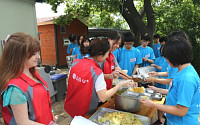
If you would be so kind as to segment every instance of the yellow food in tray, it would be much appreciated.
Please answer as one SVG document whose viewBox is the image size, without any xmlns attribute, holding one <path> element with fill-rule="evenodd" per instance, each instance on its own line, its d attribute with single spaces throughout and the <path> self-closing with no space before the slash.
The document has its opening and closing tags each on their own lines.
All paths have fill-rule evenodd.
<svg viewBox="0 0 200 125">
<path fill-rule="evenodd" d="M 112 113 L 107 113 L 104 115 L 105 116 L 97 120 L 97 122 L 101 123 L 101 124 L 107 121 L 111 121 L 109 122 L 113 125 L 143 125 L 142 121 L 136 116 L 133 114 L 125 112 L 110 112 Z"/>
<path fill-rule="evenodd" d="M 137 93 L 143 93 L 144 91 L 144 87 L 136 87 L 132 88 L 129 88 L 129 91 L 133 91 Z"/>
</svg>

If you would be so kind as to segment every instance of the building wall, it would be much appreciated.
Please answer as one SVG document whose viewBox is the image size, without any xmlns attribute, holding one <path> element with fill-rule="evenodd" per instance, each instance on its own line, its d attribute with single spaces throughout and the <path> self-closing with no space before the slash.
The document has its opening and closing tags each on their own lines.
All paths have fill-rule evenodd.
<svg viewBox="0 0 200 125">
<path fill-rule="evenodd" d="M 82 34 L 86 36 L 87 36 L 88 28 L 87 26 L 77 19 L 74 19 L 71 23 L 70 25 L 66 26 L 66 33 L 60 33 L 60 26 L 58 25 L 53 24 L 42 25 L 38 25 L 38 31 L 40 34 L 41 45 L 41 49 L 42 65 L 47 65 L 56 66 L 54 65 L 58 64 L 58 66 L 62 66 L 67 65 L 66 59 L 67 53 L 67 46 L 64 46 L 63 42 L 63 38 L 68 38 L 69 35 L 73 33 L 77 35 L 77 36 Z M 56 41 L 57 43 L 58 53 L 56 54 Z M 58 34 L 57 35 L 57 40 L 55 40 L 55 34 Z M 56 33 L 54 31 L 54 25 L 55 25 L 56 29 Z M 58 63 L 56 57 L 57 55 L 58 61 Z"/>
<path fill-rule="evenodd" d="M 87 36 L 88 34 L 88 27 L 80 21 L 78 19 L 74 19 L 70 24 L 71 25 L 67 25 L 66 28 L 66 34 L 61 34 L 60 31 L 60 26 L 57 26 L 57 35 L 58 45 L 59 55 L 58 53 L 59 57 L 59 65 L 62 66 L 67 64 L 66 60 L 67 52 L 67 46 L 64 46 L 63 43 L 63 38 L 68 38 L 69 35 L 72 34 L 72 33 L 78 35 L 76 36 L 80 35 L 84 35 Z"/>
<path fill-rule="evenodd" d="M 41 43 L 41 55 L 42 65 L 48 65 L 55 66 L 57 64 L 56 59 L 55 39 L 54 28 L 54 24 L 51 24 L 47 25 L 42 25 L 38 26 L 38 32 L 40 33 L 39 35 Z"/>
<path fill-rule="evenodd" d="M 35 8 L 35 0 L 0 0 L 0 31 L 0 56 L 2 52 L 2 49 L 1 40 L 5 40 L 8 34 L 11 34 L 17 32 L 25 32 L 32 35 L 37 38 L 38 38 L 37 29 L 37 24 Z"/>
</svg>

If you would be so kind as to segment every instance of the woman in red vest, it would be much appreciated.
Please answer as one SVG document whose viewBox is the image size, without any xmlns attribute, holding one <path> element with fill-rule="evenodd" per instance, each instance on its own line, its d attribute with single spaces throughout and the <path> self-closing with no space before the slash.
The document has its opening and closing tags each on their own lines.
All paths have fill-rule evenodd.
<svg viewBox="0 0 200 125">
<path fill-rule="evenodd" d="M 113 52 L 120 46 L 122 41 L 122 37 L 120 33 L 117 31 L 112 31 L 109 35 L 108 40 L 110 44 L 110 47 L 108 57 L 101 63 L 99 63 L 100 66 L 103 71 L 105 80 L 107 85 L 107 90 L 111 89 L 112 87 L 112 85 L 113 79 L 119 77 L 119 76 L 124 79 L 127 79 L 127 77 L 123 77 L 125 76 L 119 74 L 120 71 L 121 73 L 125 74 L 127 73 L 123 73 L 123 72 L 119 66 L 119 65 L 113 53 L 111 52 Z"/>
<path fill-rule="evenodd" d="M 71 67 L 68 82 L 67 95 L 65 101 L 64 107 L 66 112 L 73 118 L 75 116 L 83 116 L 88 115 L 92 113 L 97 109 L 99 101 L 104 102 L 109 98 L 115 94 L 120 88 L 121 87 L 128 87 L 134 84 L 132 80 L 128 80 L 118 83 L 116 86 L 109 90 L 106 89 L 106 83 L 104 79 L 104 75 L 98 64 L 98 62 L 102 62 L 108 57 L 110 46 L 109 42 L 105 39 L 101 39 L 97 38 L 97 39 L 92 40 L 90 46 L 81 51 L 84 54 L 90 54 L 90 57 L 86 57 L 83 59 L 76 59 L 73 63 Z"/>
<path fill-rule="evenodd" d="M 20 124 L 27 125 L 31 124 L 38 125 L 44 124 L 47 125 L 56 125 L 54 118 L 52 113 L 50 96 L 47 84 L 39 75 L 35 68 L 40 57 L 39 53 L 40 47 L 39 41 L 31 36 L 25 33 L 14 33 L 7 39 L 4 48 L 1 58 L 0 63 L 0 80 L 1 102 L 1 110 L 5 124 L 10 125 Z"/>
</svg>

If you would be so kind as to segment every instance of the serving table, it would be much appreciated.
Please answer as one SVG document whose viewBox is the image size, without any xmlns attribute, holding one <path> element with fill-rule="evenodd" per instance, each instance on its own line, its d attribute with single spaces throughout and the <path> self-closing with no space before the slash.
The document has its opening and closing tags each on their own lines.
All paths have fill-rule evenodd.
<svg viewBox="0 0 200 125">
<path fill-rule="evenodd" d="M 136 114 L 149 117 L 151 119 L 152 119 L 157 110 L 156 108 L 151 108 L 146 106 L 142 104 L 141 105 L 140 110 L 139 111 L 134 113 L 135 114 Z M 99 107 L 98 108 L 97 110 L 102 107 L 108 108 L 115 109 L 115 97 L 113 97 L 105 103 Z M 163 97 L 161 101 L 154 100 L 152 101 L 156 102 L 160 104 L 164 104 L 165 100 L 165 97 Z M 90 116 L 94 115 L 92 114 L 91 114 L 84 117 L 89 118 L 90 118 Z"/>
</svg>

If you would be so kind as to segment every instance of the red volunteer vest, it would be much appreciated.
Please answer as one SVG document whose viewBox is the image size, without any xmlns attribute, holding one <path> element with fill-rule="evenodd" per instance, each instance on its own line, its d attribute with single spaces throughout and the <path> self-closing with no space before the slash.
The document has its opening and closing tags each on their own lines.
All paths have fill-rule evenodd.
<svg viewBox="0 0 200 125">
<path fill-rule="evenodd" d="M 23 73 L 20 76 L 20 77 L 10 80 L 4 90 L 1 94 L 2 98 L 3 92 L 9 87 L 7 86 L 13 85 L 19 88 L 25 95 L 27 99 L 28 111 L 29 119 L 40 123 L 48 125 L 53 119 L 53 116 L 51 110 L 51 101 L 49 91 L 46 91 L 46 90 L 41 83 L 38 83 L 31 79 Z M 1 106 L 3 118 L 6 125 L 11 125 L 16 124 L 12 111 L 10 107 L 11 106 L 3 107 L 3 102 L 1 99 Z M 48 86 L 46 82 L 41 78 L 37 72 L 36 71 L 36 76 L 48 89 Z"/>
<path fill-rule="evenodd" d="M 113 54 L 114 53 L 110 53 L 108 57 L 107 57 L 105 62 L 104 65 L 103 70 L 104 74 L 111 74 L 114 70 L 114 61 L 113 61 L 115 58 Z M 107 79 L 105 80 L 107 85 L 107 90 L 111 89 L 112 87 L 112 85 L 113 79 Z"/>
<path fill-rule="evenodd" d="M 68 82 L 67 94 L 64 105 L 65 110 L 72 118 L 75 116 L 84 116 L 93 112 L 97 109 L 99 101 L 99 99 L 96 92 L 94 84 L 95 84 L 97 78 L 102 72 L 97 63 L 92 59 L 89 59 L 86 58 L 82 59 L 76 59 L 73 63 L 71 68 L 69 77 Z"/>
</svg>

